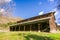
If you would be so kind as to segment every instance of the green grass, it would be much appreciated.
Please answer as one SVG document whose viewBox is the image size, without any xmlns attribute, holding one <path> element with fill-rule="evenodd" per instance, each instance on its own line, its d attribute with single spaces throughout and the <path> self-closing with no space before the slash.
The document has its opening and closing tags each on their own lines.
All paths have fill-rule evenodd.
<svg viewBox="0 0 60 40">
<path fill-rule="evenodd" d="M 1 32 L 0 35 L 0 40 L 60 40 L 60 34 L 59 33 L 55 33 L 54 35 L 54 33 L 50 33 L 38 32 Z"/>
</svg>

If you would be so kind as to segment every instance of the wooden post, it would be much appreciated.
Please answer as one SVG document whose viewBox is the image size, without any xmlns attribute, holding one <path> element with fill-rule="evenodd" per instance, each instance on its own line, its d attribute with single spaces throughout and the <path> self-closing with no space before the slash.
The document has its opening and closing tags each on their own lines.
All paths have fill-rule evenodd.
<svg viewBox="0 0 60 40">
<path fill-rule="evenodd" d="M 16 28 L 15 26 L 15 30 L 16 32 Z"/>
<path fill-rule="evenodd" d="M 31 29 L 32 25 L 30 25 L 30 31 L 31 33 Z"/>
<path fill-rule="evenodd" d="M 12 26 L 10 30 L 13 31 L 13 27 Z"/>
<path fill-rule="evenodd" d="M 40 24 L 38 24 L 38 32 L 40 32 Z"/>
<path fill-rule="evenodd" d="M 12 27 L 12 28 L 14 32 L 14 27 Z"/>
<path fill-rule="evenodd" d="M 24 30 L 25 32 L 25 27 L 27 26 L 24 26 Z"/>
<path fill-rule="evenodd" d="M 19 32 L 20 30 L 20 24 L 19 26 Z"/>
</svg>

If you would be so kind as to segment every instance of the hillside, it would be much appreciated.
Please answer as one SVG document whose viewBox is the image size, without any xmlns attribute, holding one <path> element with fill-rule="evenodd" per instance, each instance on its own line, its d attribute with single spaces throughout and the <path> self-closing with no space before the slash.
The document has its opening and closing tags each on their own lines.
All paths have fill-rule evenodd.
<svg viewBox="0 0 60 40">
<path fill-rule="evenodd" d="M 0 18 L 0 24 L 6 24 L 10 22 L 16 22 L 20 20 L 22 20 L 22 18 L 12 17 L 7 17 L 3 16 L 1 17 Z"/>
<path fill-rule="evenodd" d="M 0 16 L 0 32 L 5 29 L 5 30 L 9 30 L 9 25 L 17 24 L 16 23 L 17 21 L 24 20 L 22 18 L 12 17 Z"/>
</svg>

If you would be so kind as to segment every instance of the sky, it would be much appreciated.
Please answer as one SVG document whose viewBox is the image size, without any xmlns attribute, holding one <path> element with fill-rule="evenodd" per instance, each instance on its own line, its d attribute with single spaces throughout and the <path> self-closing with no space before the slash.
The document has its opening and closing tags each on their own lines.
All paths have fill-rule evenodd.
<svg viewBox="0 0 60 40">
<path fill-rule="evenodd" d="M 55 9 L 56 9 L 56 1 L 54 0 L 14 0 L 15 4 L 16 2 L 15 12 L 15 16 L 20 17 L 25 19 L 28 18 L 39 15 L 47 13 Z"/>
<path fill-rule="evenodd" d="M 22 18 L 26 19 L 31 17 L 41 15 L 51 12 L 56 11 L 55 15 L 56 21 L 54 22 L 60 23 L 59 20 L 60 22 L 60 20 L 57 19 L 60 18 L 60 16 L 59 12 L 56 7 L 57 5 L 57 0 L 4 0 L 5 2 L 9 2 L 14 1 L 15 3 L 15 7 L 14 14 L 12 14 L 16 17 Z M 2 8 L 1 11 L 4 11 Z M 3 4 L 3 1 L 2 2 Z M 1 2 L 0 1 L 0 3 L 1 3 Z"/>
</svg>

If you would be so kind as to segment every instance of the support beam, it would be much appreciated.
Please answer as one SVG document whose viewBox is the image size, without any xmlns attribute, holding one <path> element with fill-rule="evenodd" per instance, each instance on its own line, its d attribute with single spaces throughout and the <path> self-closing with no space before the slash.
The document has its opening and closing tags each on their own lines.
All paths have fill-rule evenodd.
<svg viewBox="0 0 60 40">
<path fill-rule="evenodd" d="M 30 31 L 31 33 L 31 29 L 32 25 L 30 25 Z"/>
<path fill-rule="evenodd" d="M 15 29 L 14 31 L 16 31 L 16 26 Z"/>
<path fill-rule="evenodd" d="M 19 26 L 19 32 L 20 30 L 20 24 Z"/>
<path fill-rule="evenodd" d="M 38 24 L 38 32 L 40 32 L 40 24 Z"/>
<path fill-rule="evenodd" d="M 13 27 L 12 26 L 10 30 L 13 31 Z"/>
<path fill-rule="evenodd" d="M 25 27 L 27 26 L 24 26 L 24 30 L 25 32 Z"/>
</svg>

